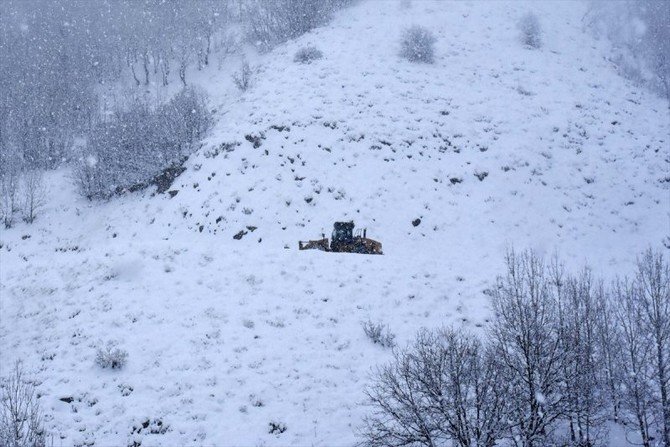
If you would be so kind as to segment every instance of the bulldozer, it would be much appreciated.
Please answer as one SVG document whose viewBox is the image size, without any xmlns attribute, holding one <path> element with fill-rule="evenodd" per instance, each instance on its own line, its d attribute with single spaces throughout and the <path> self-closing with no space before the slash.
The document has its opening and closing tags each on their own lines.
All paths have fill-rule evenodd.
<svg viewBox="0 0 670 447">
<path fill-rule="evenodd" d="M 355 224 L 352 220 L 348 222 L 335 222 L 330 242 L 328 238 L 323 235 L 322 239 L 305 241 L 299 241 L 299 250 L 315 249 L 330 252 L 340 252 L 366 254 L 382 254 L 382 245 L 380 242 L 367 238 L 367 230 L 365 229 L 354 231 Z"/>
</svg>

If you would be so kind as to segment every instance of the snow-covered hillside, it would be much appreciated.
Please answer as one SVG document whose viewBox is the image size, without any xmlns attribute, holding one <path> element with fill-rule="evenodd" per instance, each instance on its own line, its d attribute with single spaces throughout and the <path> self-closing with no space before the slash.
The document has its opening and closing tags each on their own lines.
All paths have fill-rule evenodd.
<svg viewBox="0 0 670 447">
<path fill-rule="evenodd" d="M 4 230 L 0 239 L 0 349 L 3 375 L 18 358 L 34 376 L 56 445 L 201 445 L 351 445 L 365 411 L 363 390 L 372 367 L 389 359 L 391 351 L 370 343 L 360 325 L 367 319 L 387 324 L 402 346 L 422 327 L 450 325 L 484 328 L 490 313 L 486 291 L 502 268 L 505 248 L 512 246 L 559 254 L 577 268 L 588 262 L 602 276 L 629 272 L 638 252 L 647 247 L 670 247 L 670 128 L 667 102 L 625 81 L 606 59 L 607 43 L 596 41 L 581 28 L 585 5 L 577 2 L 414 2 L 410 8 L 394 2 L 366 1 L 340 13 L 331 24 L 258 58 L 253 87 L 243 94 L 231 95 L 230 78 L 212 71 L 202 83 L 215 100 L 217 125 L 172 188 L 176 195 L 135 193 L 100 204 L 78 199 L 64 172 L 53 177 L 49 206 L 33 225 Z M 384 245 L 383 257 L 298 251 L 297 241 L 329 235 L 335 220 L 353 220 Z M 412 64 L 397 57 L 400 33 L 409 24 L 422 24 L 437 35 L 436 59 L 433 65 Z M 537 51 L 520 45 L 516 21 L 531 9 L 542 19 L 545 45 Z M 129 352 L 128 363 L 121 371 L 101 370 L 95 363 L 96 349 L 110 342 Z M 325 57 L 310 64 L 293 63 L 294 52 L 307 45 L 317 45 Z M 271 422 L 287 430 L 269 434 Z"/>
</svg>

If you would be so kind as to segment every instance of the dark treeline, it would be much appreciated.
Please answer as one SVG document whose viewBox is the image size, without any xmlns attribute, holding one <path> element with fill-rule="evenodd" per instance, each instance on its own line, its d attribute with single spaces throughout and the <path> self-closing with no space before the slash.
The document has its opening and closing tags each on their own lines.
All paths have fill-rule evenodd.
<svg viewBox="0 0 670 447">
<path fill-rule="evenodd" d="M 590 447 L 608 445 L 607 422 L 621 425 L 632 445 L 670 447 L 670 266 L 659 252 L 649 250 L 640 256 L 632 278 L 617 279 L 609 285 L 597 280 L 588 268 L 575 275 L 567 274 L 564 266 L 555 260 L 549 264 L 532 252 L 509 253 L 506 259 L 507 270 L 490 293 L 495 315 L 483 338 L 464 330 L 446 329 L 434 332 L 423 330 L 411 347 L 396 351 L 393 362 L 378 369 L 368 390 L 372 411 L 362 430 L 363 446 L 431 446 L 490 447 L 497 445 L 511 445 L 519 447 L 544 447 L 553 446 Z"/>
</svg>

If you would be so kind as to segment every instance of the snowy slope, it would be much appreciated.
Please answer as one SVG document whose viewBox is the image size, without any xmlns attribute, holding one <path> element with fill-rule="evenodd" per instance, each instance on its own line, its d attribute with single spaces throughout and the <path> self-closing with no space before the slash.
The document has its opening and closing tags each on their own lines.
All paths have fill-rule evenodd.
<svg viewBox="0 0 670 447">
<path fill-rule="evenodd" d="M 0 255 L 0 332 L 1 374 L 19 357 L 34 374 L 51 431 L 61 437 L 62 445 L 179 444 L 230 445 L 352 445 L 356 427 L 365 413 L 363 390 L 372 367 L 389 359 L 391 352 L 369 342 L 360 326 L 367 319 L 388 324 L 402 346 L 422 327 L 450 325 L 484 328 L 490 312 L 485 292 L 501 269 L 505 247 L 535 248 L 549 255 L 555 251 L 577 268 L 588 261 L 600 275 L 628 272 L 639 250 L 670 244 L 669 124 L 667 103 L 620 78 L 604 57 L 608 47 L 582 31 L 583 3 L 564 2 L 415 2 L 410 9 L 395 3 L 366 1 L 340 13 L 332 23 L 259 58 L 254 87 L 243 95 L 231 94 L 229 77 L 210 73 L 202 81 L 216 102 L 218 124 L 175 184 L 176 197 L 140 192 L 99 205 L 76 199 L 64 173 L 54 175 L 50 206 L 35 224 L 2 231 Z M 297 241 L 329 234 L 333 221 L 352 219 L 384 244 L 384 257 L 297 251 Z M 398 41 L 403 27 L 414 22 L 432 29 L 438 38 L 435 65 L 417 65 L 398 59 Z M 531 9 L 543 20 L 545 46 L 537 51 L 518 44 L 517 19 Z M 128 365 L 121 371 L 102 370 L 94 364 L 96 349 L 110 341 L 129 352 Z M 325 57 L 306 66 L 292 62 L 295 50 L 309 44 L 318 45 Z M 285 424 L 285 433 L 268 434 L 270 422 Z M 162 434 L 149 433 L 157 420 L 169 428 Z M 258 227 L 237 241 L 232 236 L 249 226 Z"/>
</svg>

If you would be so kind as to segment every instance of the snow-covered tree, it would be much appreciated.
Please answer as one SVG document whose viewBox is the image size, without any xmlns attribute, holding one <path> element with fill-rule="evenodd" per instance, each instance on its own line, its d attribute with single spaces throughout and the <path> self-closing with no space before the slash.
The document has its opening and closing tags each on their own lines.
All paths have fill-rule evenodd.
<svg viewBox="0 0 670 447">
<path fill-rule="evenodd" d="M 649 362 L 652 366 L 652 378 L 655 388 L 660 414 L 660 429 L 664 447 L 670 447 L 670 266 L 664 259 L 661 253 L 655 253 L 649 248 L 638 261 L 638 268 L 635 279 L 635 286 L 634 292 L 638 309 L 636 312 L 640 317 L 639 323 L 646 340 L 651 343 L 651 349 Z"/>
<path fill-rule="evenodd" d="M 46 191 L 43 179 L 44 174 L 42 170 L 33 168 L 27 170 L 23 173 L 21 189 L 23 201 L 22 208 L 24 222 L 32 223 L 36 217 L 39 211 L 46 203 Z"/>
<path fill-rule="evenodd" d="M 39 447 L 45 447 L 47 438 L 43 422 L 43 414 L 38 401 L 33 384 L 26 379 L 22 364 L 17 362 L 8 377 L 4 377 L 0 389 L 0 445 L 10 447 L 20 447 L 24 446 Z"/>
<path fill-rule="evenodd" d="M 15 214 L 19 209 L 20 204 L 19 191 L 21 174 L 23 167 L 23 163 L 18 153 L 5 145 L 0 152 L 0 217 L 6 229 L 13 225 L 15 218 Z"/>
<path fill-rule="evenodd" d="M 622 353 L 619 366 L 623 371 L 621 387 L 622 391 L 622 418 L 627 427 L 635 427 L 644 447 L 652 447 L 652 441 L 654 437 L 654 399 L 651 379 L 652 375 L 652 346 L 646 337 L 644 328 L 640 325 L 641 311 L 635 292 L 635 285 L 626 280 L 618 280 L 612 288 L 612 296 L 617 322 L 617 328 L 620 334 L 619 339 L 622 343 L 621 347 Z"/>
<path fill-rule="evenodd" d="M 562 282 L 559 275 L 552 275 L 559 280 L 554 283 L 559 308 L 560 334 L 562 349 L 566 354 L 563 377 L 565 384 L 565 418 L 567 418 L 571 445 L 580 446 L 600 446 L 605 437 L 604 424 L 609 414 L 607 405 L 605 355 L 598 342 L 599 330 L 597 320 L 598 304 L 603 298 L 598 295 L 604 291 L 594 283 L 590 270 L 586 269 L 579 276 L 566 278 Z"/>
<path fill-rule="evenodd" d="M 371 446 L 395 446 L 416 445 L 433 446 L 450 444 L 461 447 L 493 447 L 504 435 L 506 430 L 507 390 L 506 383 L 500 379 L 494 359 L 495 353 L 485 348 L 478 338 L 461 330 L 447 329 L 434 332 L 421 330 L 411 348 L 394 352 L 394 362 L 377 370 L 374 384 L 368 388 L 367 393 L 373 412 L 366 420 L 362 432 L 363 444 Z"/>
<path fill-rule="evenodd" d="M 502 380 L 510 386 L 509 403 L 509 437 L 516 446 L 531 447 L 545 445 L 549 442 L 555 424 L 565 413 L 566 401 L 564 371 L 568 368 L 569 357 L 562 342 L 559 321 L 559 308 L 544 261 L 533 252 L 516 253 L 510 250 L 506 258 L 507 274 L 499 279 L 492 298 L 496 319 L 492 326 L 491 337 L 495 345 L 498 370 Z"/>
</svg>

